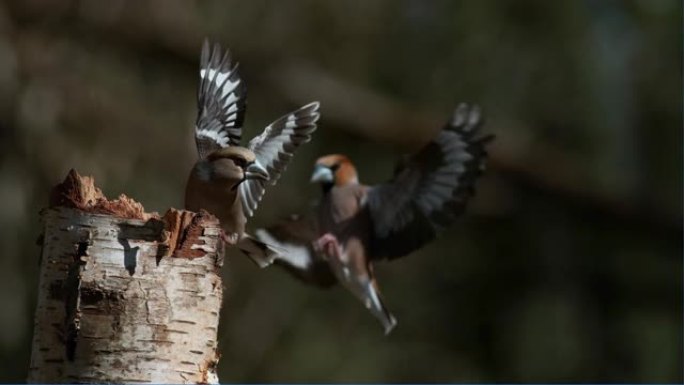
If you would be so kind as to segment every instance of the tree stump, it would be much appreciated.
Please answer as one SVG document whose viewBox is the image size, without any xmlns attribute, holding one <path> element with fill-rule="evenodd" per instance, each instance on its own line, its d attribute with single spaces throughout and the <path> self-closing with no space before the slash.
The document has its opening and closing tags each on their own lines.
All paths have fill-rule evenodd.
<svg viewBox="0 0 684 385">
<path fill-rule="evenodd" d="M 38 297 L 28 381 L 46 383 L 70 382 L 169 383 L 217 383 L 217 331 L 223 288 L 220 272 L 223 260 L 219 221 L 206 212 L 196 213 L 171 209 L 163 216 L 145 213 L 142 205 L 123 195 L 112 201 L 107 200 L 90 177 L 82 177 L 72 170 L 62 184 L 56 186 L 52 194 L 50 207 L 42 212 L 43 234 Z"/>
</svg>

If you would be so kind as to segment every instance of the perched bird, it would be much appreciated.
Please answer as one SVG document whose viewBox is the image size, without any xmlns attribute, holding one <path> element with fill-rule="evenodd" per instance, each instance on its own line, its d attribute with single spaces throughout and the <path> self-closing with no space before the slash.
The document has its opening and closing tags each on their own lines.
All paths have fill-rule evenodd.
<svg viewBox="0 0 684 385">
<path fill-rule="evenodd" d="M 268 185 L 274 185 L 299 146 L 309 141 L 319 118 L 319 102 L 313 102 L 276 120 L 265 128 L 262 134 L 252 139 L 246 147 L 240 147 L 246 104 L 246 88 L 237 71 L 237 64 L 233 66 L 229 52 L 222 53 L 218 43 L 211 48 L 206 39 L 202 49 L 200 67 L 200 81 L 198 89 L 198 114 L 195 127 L 195 139 L 199 157 L 188 178 L 185 195 L 185 208 L 192 211 L 207 210 L 220 220 L 226 243 L 236 246 L 262 267 L 272 263 L 275 250 L 245 233 L 247 218 L 252 216 Z"/>
<path fill-rule="evenodd" d="M 311 181 L 322 186 L 323 196 L 314 213 L 302 216 L 294 216 L 266 229 L 260 229 L 255 233 L 259 239 L 275 246 L 281 250 L 275 262 L 304 281 L 324 287 L 339 282 L 365 304 L 372 314 L 381 321 L 387 335 L 397 322 L 383 301 L 373 270 L 373 263 L 382 259 L 394 259 L 408 254 L 420 248 L 433 239 L 462 213 L 468 200 L 474 193 L 474 184 L 484 168 L 486 157 L 485 145 L 493 139 L 493 135 L 480 135 L 481 118 L 479 108 L 460 104 L 449 121 L 436 137 L 415 154 L 405 158 L 397 166 L 394 177 L 388 182 L 375 186 L 360 185 L 356 169 L 347 157 L 339 154 L 323 156 L 317 160 Z"/>
</svg>

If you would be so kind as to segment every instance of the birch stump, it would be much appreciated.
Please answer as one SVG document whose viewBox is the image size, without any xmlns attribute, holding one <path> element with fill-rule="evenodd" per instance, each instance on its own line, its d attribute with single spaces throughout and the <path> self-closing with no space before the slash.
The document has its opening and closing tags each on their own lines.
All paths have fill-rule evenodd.
<svg viewBox="0 0 684 385">
<path fill-rule="evenodd" d="M 38 297 L 28 381 L 33 383 L 82 382 L 155 383 L 217 383 L 217 332 L 223 287 L 219 272 L 223 258 L 218 220 L 206 212 L 196 213 L 171 209 L 163 216 L 145 213 L 142 205 L 123 195 L 112 201 L 107 200 L 90 177 L 82 177 L 72 170 L 61 185 L 56 186 L 52 194 L 50 207 L 42 212 L 43 229 Z"/>
</svg>

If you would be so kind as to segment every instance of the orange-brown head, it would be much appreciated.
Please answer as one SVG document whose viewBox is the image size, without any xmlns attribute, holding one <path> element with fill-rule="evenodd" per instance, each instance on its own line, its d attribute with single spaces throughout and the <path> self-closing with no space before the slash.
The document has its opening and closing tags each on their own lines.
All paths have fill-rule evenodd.
<svg viewBox="0 0 684 385">
<path fill-rule="evenodd" d="M 343 186 L 353 184 L 358 184 L 358 176 L 355 168 L 347 156 L 339 154 L 334 154 L 321 157 L 316 161 L 313 173 L 311 179 L 311 183 L 320 183 L 326 191 L 334 186 Z"/>
</svg>

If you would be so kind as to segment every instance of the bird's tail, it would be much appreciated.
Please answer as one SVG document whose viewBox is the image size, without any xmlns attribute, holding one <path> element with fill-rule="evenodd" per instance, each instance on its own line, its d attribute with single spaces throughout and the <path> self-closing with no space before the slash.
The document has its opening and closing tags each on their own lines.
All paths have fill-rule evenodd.
<svg viewBox="0 0 684 385">
<path fill-rule="evenodd" d="M 380 321 L 384 329 L 385 335 L 389 334 L 397 324 L 397 320 L 385 304 L 377 284 L 376 278 L 362 277 L 358 277 L 352 274 L 347 279 L 340 279 L 343 285 L 357 297 L 371 313 L 374 317 Z"/>
<path fill-rule="evenodd" d="M 368 309 L 382 324 L 384 329 L 385 335 L 388 335 L 394 328 L 397 324 L 397 320 L 389 310 L 385 304 L 374 280 L 372 281 L 368 281 L 364 286 L 365 292 L 362 300 Z"/>
<path fill-rule="evenodd" d="M 248 234 L 244 234 L 242 238 L 238 242 L 236 246 L 255 263 L 262 269 L 271 265 L 282 251 L 278 248 L 272 245 L 259 241 Z"/>
</svg>

